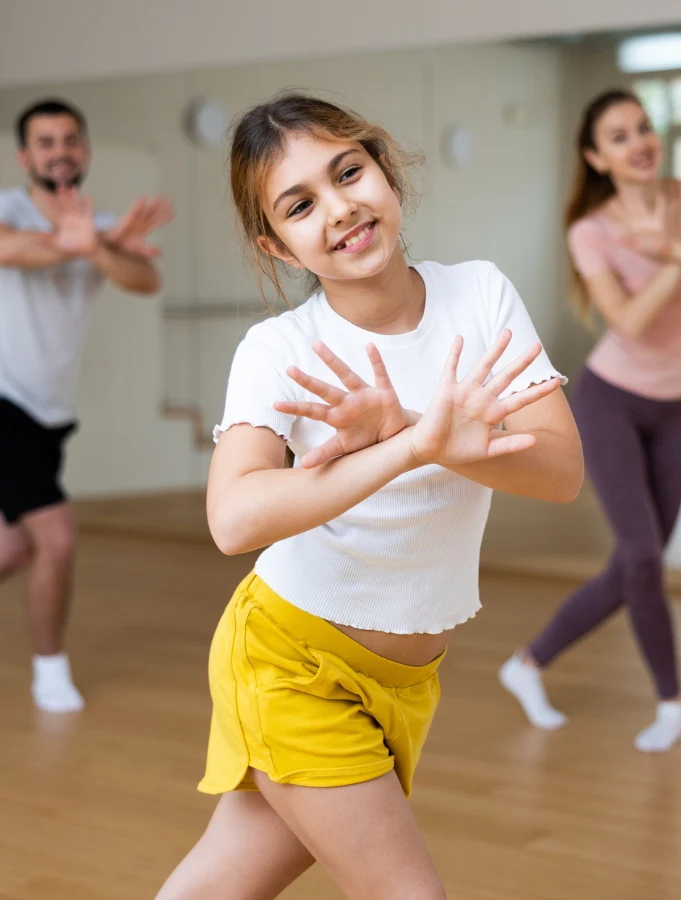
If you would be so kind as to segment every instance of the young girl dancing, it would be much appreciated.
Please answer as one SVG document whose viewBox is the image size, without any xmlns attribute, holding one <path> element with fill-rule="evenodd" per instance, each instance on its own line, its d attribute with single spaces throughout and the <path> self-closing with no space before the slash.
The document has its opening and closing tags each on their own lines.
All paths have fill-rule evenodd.
<svg viewBox="0 0 681 900">
<path fill-rule="evenodd" d="M 349 899 L 429 900 L 446 896 L 405 799 L 439 699 L 438 669 L 452 629 L 477 613 L 479 550 L 493 488 L 560 502 L 573 500 L 582 479 L 581 446 L 560 385 L 516 290 L 492 263 L 474 262 L 448 267 L 430 261 L 409 267 L 400 248 L 401 206 L 408 194 L 404 154 L 387 133 L 359 116 L 315 97 L 287 94 L 249 111 L 235 129 L 231 154 L 231 191 L 248 241 L 262 267 L 281 291 L 275 261 L 314 274 L 318 289 L 303 306 L 253 327 L 235 353 L 208 486 L 208 520 L 218 548 L 230 555 L 267 547 L 234 595 L 216 631 L 209 662 L 214 711 L 202 791 L 222 795 L 205 834 L 161 889 L 159 900 L 260 900 L 275 897 L 317 859 Z M 285 468 L 287 446 L 295 453 L 296 466 Z"/>
</svg>

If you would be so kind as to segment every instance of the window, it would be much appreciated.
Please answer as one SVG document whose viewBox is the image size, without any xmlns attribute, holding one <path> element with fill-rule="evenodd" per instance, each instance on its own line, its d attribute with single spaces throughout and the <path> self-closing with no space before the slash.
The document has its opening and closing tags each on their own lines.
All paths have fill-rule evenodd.
<svg viewBox="0 0 681 900">
<path fill-rule="evenodd" d="M 681 76 L 676 76 L 669 84 L 669 91 L 671 110 L 671 120 L 674 125 L 681 126 Z"/>
<path fill-rule="evenodd" d="M 650 117 L 655 128 L 662 138 L 665 146 L 665 171 L 681 181 L 681 75 L 677 72 L 665 77 L 656 76 L 634 80 L 632 86 Z"/>
<path fill-rule="evenodd" d="M 677 179 L 681 180 L 681 135 L 675 138 L 673 146 L 672 171 L 672 176 Z"/>
<path fill-rule="evenodd" d="M 633 86 L 636 93 L 640 98 L 657 132 L 662 136 L 666 135 L 669 129 L 671 117 L 670 102 L 670 93 L 666 81 L 662 79 L 643 79 L 635 81 Z"/>
</svg>

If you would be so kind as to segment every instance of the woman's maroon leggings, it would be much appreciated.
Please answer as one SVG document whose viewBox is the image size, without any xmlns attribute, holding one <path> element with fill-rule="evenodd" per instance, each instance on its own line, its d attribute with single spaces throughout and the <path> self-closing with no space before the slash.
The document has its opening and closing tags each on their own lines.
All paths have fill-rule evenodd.
<svg viewBox="0 0 681 900">
<path fill-rule="evenodd" d="M 585 368 L 576 387 L 573 409 L 582 439 L 587 470 L 616 538 L 615 548 L 606 570 L 572 594 L 528 649 L 539 666 L 546 667 L 559 653 L 597 627 L 625 605 L 637 640 L 656 685 L 660 700 L 677 697 L 679 686 L 672 621 L 663 583 L 663 550 L 672 533 L 681 503 L 681 401 L 655 401 L 617 388 Z"/>
</svg>

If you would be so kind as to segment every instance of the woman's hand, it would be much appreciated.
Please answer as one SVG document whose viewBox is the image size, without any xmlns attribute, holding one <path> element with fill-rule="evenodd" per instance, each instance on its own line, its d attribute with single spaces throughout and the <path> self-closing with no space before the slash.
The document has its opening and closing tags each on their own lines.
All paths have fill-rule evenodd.
<svg viewBox="0 0 681 900">
<path fill-rule="evenodd" d="M 402 407 L 390 379 L 379 351 L 372 343 L 366 347 L 375 377 L 375 385 L 368 385 L 322 342 L 316 342 L 313 348 L 318 356 L 339 379 L 347 390 L 343 390 L 304 373 L 295 367 L 290 367 L 286 372 L 296 383 L 325 402 L 278 402 L 273 405 L 280 412 L 327 423 L 336 430 L 336 434 L 322 445 L 309 451 L 301 460 L 302 466 L 308 468 L 316 467 L 336 457 L 352 453 L 388 439 L 410 424 L 408 413 Z"/>
<path fill-rule="evenodd" d="M 642 196 L 635 195 L 627 198 L 626 202 L 617 197 L 611 209 L 625 228 L 624 242 L 635 251 L 662 263 L 678 261 L 681 254 L 681 239 L 674 224 L 678 219 L 678 204 L 674 199 L 670 199 L 665 191 L 661 191 L 658 195 L 652 210 L 646 205 Z"/>
<path fill-rule="evenodd" d="M 550 394 L 560 386 L 560 380 L 555 378 L 515 393 L 503 400 L 498 397 L 540 354 L 542 347 L 538 343 L 484 384 L 494 366 L 508 346 L 512 335 L 506 328 L 494 345 L 465 379 L 458 382 L 457 370 L 464 342 L 460 335 L 455 339 L 440 382 L 426 411 L 412 430 L 411 439 L 412 452 L 418 464 L 436 464 L 450 468 L 528 449 L 535 445 L 537 439 L 531 434 L 500 435 L 496 429 L 507 416 Z"/>
</svg>

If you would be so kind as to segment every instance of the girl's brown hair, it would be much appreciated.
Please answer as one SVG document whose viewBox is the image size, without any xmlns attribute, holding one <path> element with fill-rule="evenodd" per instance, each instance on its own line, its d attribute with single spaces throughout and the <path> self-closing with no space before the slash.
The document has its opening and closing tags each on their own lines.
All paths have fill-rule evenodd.
<svg viewBox="0 0 681 900">
<path fill-rule="evenodd" d="M 642 107 L 640 99 L 632 92 L 624 89 L 611 89 L 599 95 L 587 105 L 583 113 L 576 140 L 577 160 L 571 195 L 565 212 L 565 225 L 566 231 L 578 220 L 595 210 L 615 194 L 615 187 L 609 175 L 600 173 L 586 160 L 585 151 L 596 150 L 595 137 L 595 128 L 601 117 L 612 107 L 624 103 L 633 103 Z M 591 305 L 584 281 L 573 265 L 572 276 L 575 297 L 581 319 L 586 323 L 591 323 Z"/>
<path fill-rule="evenodd" d="M 278 296 L 288 303 L 279 275 L 278 259 L 260 249 L 257 238 L 263 235 L 278 240 L 262 208 L 260 197 L 265 176 L 272 165 L 283 157 L 288 135 L 306 133 L 325 139 L 332 138 L 358 142 L 377 163 L 391 186 L 396 192 L 403 207 L 411 205 L 415 195 L 406 169 L 421 158 L 417 154 L 406 153 L 382 127 L 371 123 L 355 112 L 317 97 L 298 92 L 285 92 L 247 111 L 236 123 L 233 129 L 230 158 L 231 190 L 236 209 L 242 226 L 246 247 L 255 264 L 261 291 L 263 287 L 262 276 L 270 280 Z"/>
</svg>

